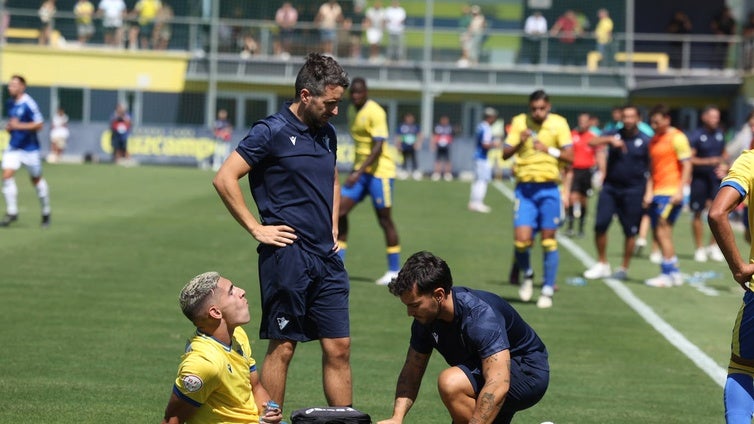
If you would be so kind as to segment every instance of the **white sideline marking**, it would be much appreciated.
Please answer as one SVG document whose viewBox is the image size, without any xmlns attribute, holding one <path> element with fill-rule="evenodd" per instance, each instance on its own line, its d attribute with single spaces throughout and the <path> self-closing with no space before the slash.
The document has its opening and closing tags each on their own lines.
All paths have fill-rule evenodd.
<svg viewBox="0 0 754 424">
<path fill-rule="evenodd" d="M 653 311 L 654 310 L 641 300 L 627 287 L 619 280 L 607 278 L 603 282 L 614 291 L 620 299 L 626 303 L 659 333 L 721 387 L 724 387 L 727 376 L 727 371 L 721 367 L 711 358 Z M 562 245 L 587 268 L 591 267 L 596 261 L 582 249 L 568 238 L 557 236 L 558 243 Z M 499 181 L 494 181 L 493 186 L 510 200 L 514 201 L 514 193 L 507 187 Z"/>
</svg>

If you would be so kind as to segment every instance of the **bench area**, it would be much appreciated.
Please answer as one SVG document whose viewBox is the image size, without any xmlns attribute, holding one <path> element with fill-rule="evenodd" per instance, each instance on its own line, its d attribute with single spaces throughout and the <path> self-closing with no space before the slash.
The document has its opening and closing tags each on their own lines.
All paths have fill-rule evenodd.
<svg viewBox="0 0 754 424">
<path fill-rule="evenodd" d="M 38 41 L 40 32 L 38 29 L 30 28 L 8 28 L 3 32 L 3 36 L 7 39 L 20 39 L 31 40 Z M 57 30 L 53 30 L 50 38 L 50 45 L 56 46 L 61 38 L 61 33 Z"/>
<path fill-rule="evenodd" d="M 617 52 L 614 56 L 615 62 L 627 62 L 630 56 L 631 61 L 635 63 L 656 63 L 658 72 L 663 73 L 667 72 L 669 65 L 669 58 L 668 54 L 659 52 L 634 52 L 630 55 L 625 52 Z M 597 51 L 590 51 L 587 56 L 587 67 L 589 71 L 597 71 L 599 63 L 603 56 Z"/>
</svg>

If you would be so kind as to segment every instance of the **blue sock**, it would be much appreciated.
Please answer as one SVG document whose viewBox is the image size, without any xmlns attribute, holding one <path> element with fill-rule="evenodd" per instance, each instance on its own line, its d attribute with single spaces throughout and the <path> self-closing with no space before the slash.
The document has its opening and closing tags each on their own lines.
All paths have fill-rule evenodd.
<svg viewBox="0 0 754 424">
<path fill-rule="evenodd" d="M 400 270 L 400 246 L 394 246 L 392 247 L 388 247 L 387 252 L 387 256 L 388 270 L 396 272 Z"/>
<path fill-rule="evenodd" d="M 559 250 L 553 250 L 551 251 L 545 251 L 543 263 L 544 267 L 544 285 L 554 287 L 556 278 L 559 264 Z"/>
<path fill-rule="evenodd" d="M 754 384 L 752 376 L 744 374 L 728 374 L 724 390 L 724 394 L 725 416 L 727 424 L 737 424 L 742 423 L 751 424 L 752 416 L 754 413 Z"/>
</svg>

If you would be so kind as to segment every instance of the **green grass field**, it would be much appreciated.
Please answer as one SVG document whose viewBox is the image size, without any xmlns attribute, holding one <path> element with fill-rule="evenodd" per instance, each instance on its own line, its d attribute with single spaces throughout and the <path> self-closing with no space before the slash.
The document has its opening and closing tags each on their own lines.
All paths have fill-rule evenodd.
<svg viewBox="0 0 754 424">
<path fill-rule="evenodd" d="M 211 173 L 186 168 L 148 167 L 126 168 L 104 165 L 47 165 L 45 171 L 53 194 L 53 226 L 46 231 L 39 229 L 39 206 L 24 171 L 18 174 L 21 214 L 16 226 L 0 231 L 0 296 L 2 300 L 3 342 L 0 352 L 0 423 L 153 423 L 161 420 L 185 341 L 194 329 L 178 310 L 177 293 L 194 274 L 216 269 L 248 291 L 253 320 L 246 327 L 260 363 L 267 343 L 256 339 L 259 314 L 255 243 L 230 217 L 211 186 Z M 706 423 L 722 421 L 722 388 L 649 325 L 601 281 L 591 281 L 585 286 L 571 286 L 564 279 L 580 274 L 585 266 L 562 247 L 559 286 L 553 309 L 544 311 L 516 300 L 516 288 L 506 283 L 511 254 L 511 202 L 492 186 L 486 198 L 494 213 L 485 216 L 466 211 L 469 185 L 461 182 L 397 181 L 394 211 L 405 259 L 416 250 L 430 250 L 447 260 L 458 284 L 493 291 L 510 300 L 545 341 L 550 352 L 551 382 L 547 396 L 535 407 L 516 416 L 519 423 Z M 370 413 L 375 421 L 391 414 L 395 382 L 407 349 L 410 320 L 400 302 L 372 281 L 385 272 L 384 243 L 369 204 L 360 205 L 352 214 L 347 267 L 351 276 L 352 357 L 355 407 Z M 645 288 L 640 280 L 657 274 L 659 268 L 643 258 L 635 260 L 626 287 L 721 367 L 726 367 L 732 323 L 740 302 L 740 293 L 723 263 L 694 264 L 688 214 L 677 223 L 676 239 L 683 272 L 715 270 L 722 276 L 707 283 L 708 294 L 691 285 L 666 290 Z M 322 404 L 319 345 L 300 344 L 290 375 L 285 410 Z M 445 363 L 435 354 L 407 423 L 434 423 L 450 421 L 435 390 L 435 378 Z M 610 247 L 611 261 L 616 264 L 622 242 L 615 225 Z M 593 256 L 590 236 L 575 243 Z M 536 247 L 533 257 L 538 271 L 541 252 Z"/>
</svg>

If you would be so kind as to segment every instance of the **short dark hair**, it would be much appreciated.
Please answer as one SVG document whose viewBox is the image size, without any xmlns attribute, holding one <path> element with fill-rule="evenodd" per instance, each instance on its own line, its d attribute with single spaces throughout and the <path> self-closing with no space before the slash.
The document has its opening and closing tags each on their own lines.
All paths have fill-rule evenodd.
<svg viewBox="0 0 754 424">
<path fill-rule="evenodd" d="M 413 286 L 416 285 L 418 294 L 430 294 L 437 288 L 443 288 L 446 292 L 449 292 L 453 284 L 451 272 L 446 262 L 442 259 L 427 251 L 421 251 L 414 254 L 405 262 L 398 275 L 388 286 L 391 293 L 396 296 L 400 296 L 404 293 L 412 290 Z"/>
<path fill-rule="evenodd" d="M 637 106 L 633 104 L 625 104 L 625 105 L 619 108 L 622 112 L 623 111 L 627 109 L 632 109 L 636 111 L 637 115 L 637 116 L 641 117 L 641 112 Z"/>
<path fill-rule="evenodd" d="M 718 106 L 711 104 L 707 104 L 709 105 L 705 105 L 701 113 L 703 115 L 712 110 L 716 110 L 719 112 L 720 110 Z"/>
<path fill-rule="evenodd" d="M 530 103 L 534 101 L 543 100 L 544 100 L 549 103 L 549 97 L 546 93 L 545 91 L 540 89 L 533 92 L 529 97 L 529 101 Z"/>
<path fill-rule="evenodd" d="M 670 117 L 670 108 L 667 106 L 663 104 L 658 104 L 652 108 L 649 114 L 650 118 L 651 117 L 657 114 L 660 114 L 665 117 Z"/>
<path fill-rule="evenodd" d="M 18 74 L 15 74 L 11 76 L 11 81 L 12 79 L 16 79 L 20 82 L 25 86 L 26 85 L 26 81 L 24 77 Z"/>
<path fill-rule="evenodd" d="M 318 53 L 310 53 L 307 57 L 306 62 L 299 71 L 295 83 L 295 99 L 298 100 L 302 89 L 307 89 L 313 96 L 318 96 L 323 94 L 327 86 L 336 85 L 347 89 L 350 83 L 349 76 L 338 63 L 336 60 L 331 57 Z"/>
</svg>

